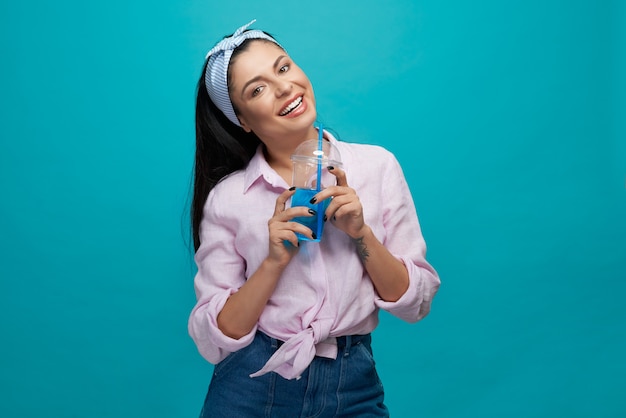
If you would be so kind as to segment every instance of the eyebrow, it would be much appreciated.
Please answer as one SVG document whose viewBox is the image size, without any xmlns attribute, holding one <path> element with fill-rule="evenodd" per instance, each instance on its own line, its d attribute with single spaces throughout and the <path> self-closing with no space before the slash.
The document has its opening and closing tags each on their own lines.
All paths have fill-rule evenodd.
<svg viewBox="0 0 626 418">
<path fill-rule="evenodd" d="M 243 98 L 244 93 L 249 85 L 261 79 L 263 77 L 259 75 L 254 77 L 244 84 L 244 85 L 241 91 L 241 97 Z M 275 61 L 272 68 L 276 69 L 282 59 L 288 57 L 285 55 L 280 55 Z"/>
</svg>

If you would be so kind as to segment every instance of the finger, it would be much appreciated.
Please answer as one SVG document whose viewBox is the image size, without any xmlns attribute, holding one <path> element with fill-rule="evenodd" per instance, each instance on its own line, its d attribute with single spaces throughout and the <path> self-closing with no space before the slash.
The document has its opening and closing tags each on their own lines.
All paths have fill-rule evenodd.
<svg viewBox="0 0 626 418">
<path fill-rule="evenodd" d="M 359 216 L 362 212 L 362 208 L 359 199 L 354 195 L 342 195 L 333 198 L 326 211 L 325 214 L 327 218 L 334 221 L 336 218 L 345 216 L 349 214 L 353 216 Z"/>
<path fill-rule="evenodd" d="M 293 233 L 296 232 L 306 236 L 311 236 L 312 231 L 306 226 L 299 222 L 292 220 L 296 218 L 302 218 L 315 216 L 317 214 L 315 210 L 304 206 L 295 207 L 289 208 L 271 218 L 268 222 L 270 236 L 274 237 L 278 236 L 286 231 Z"/>
<path fill-rule="evenodd" d="M 291 228 L 291 232 L 296 236 L 296 242 L 297 240 L 297 236 L 296 234 L 307 237 L 310 239 L 315 239 L 317 238 L 313 236 L 313 232 L 310 228 L 303 225 L 297 222 L 291 222 L 287 224 Z"/>
<path fill-rule="evenodd" d="M 346 186 L 348 185 L 345 171 L 337 167 L 329 166 L 328 171 L 336 177 L 338 186 Z"/>
<path fill-rule="evenodd" d="M 314 197 L 315 201 L 310 203 L 319 203 L 325 199 L 331 197 L 335 197 L 343 195 L 355 195 L 356 191 L 350 187 L 344 186 L 330 186 L 317 193 Z"/>
<path fill-rule="evenodd" d="M 286 190 L 277 197 L 275 207 L 274 216 L 275 216 L 279 214 L 285 210 L 286 203 L 289 198 L 295 193 L 295 187 Z"/>
<path fill-rule="evenodd" d="M 275 237 L 271 239 L 277 242 L 281 242 L 288 241 L 292 244 L 297 247 L 298 245 L 298 238 L 296 233 L 314 240 L 313 233 L 311 229 L 297 222 L 284 222 L 273 231 L 270 231 L 270 236 Z"/>
<path fill-rule="evenodd" d="M 340 188 L 338 187 L 339 190 L 333 192 L 332 197 L 329 201 L 327 209 L 331 207 L 331 209 L 340 207 L 354 201 L 358 201 L 358 197 L 352 189 L 344 187 Z"/>
<path fill-rule="evenodd" d="M 294 218 L 299 217 L 308 217 L 313 216 L 317 213 L 312 209 L 305 206 L 295 206 L 297 207 L 292 207 L 284 210 L 276 215 L 270 220 L 270 224 L 273 221 L 283 222 L 287 222 Z"/>
<path fill-rule="evenodd" d="M 277 242 L 279 242 L 283 244 L 288 250 L 292 250 L 295 248 L 299 247 L 299 244 L 298 239 L 295 233 L 291 231 L 285 231 L 287 230 L 281 232 L 283 233 L 277 238 Z"/>
<path fill-rule="evenodd" d="M 354 193 L 352 189 L 348 187 L 331 186 L 322 190 L 313 197 L 310 202 L 312 204 L 322 203 L 325 199 L 331 199 L 329 203 L 337 196 L 349 194 Z"/>
</svg>

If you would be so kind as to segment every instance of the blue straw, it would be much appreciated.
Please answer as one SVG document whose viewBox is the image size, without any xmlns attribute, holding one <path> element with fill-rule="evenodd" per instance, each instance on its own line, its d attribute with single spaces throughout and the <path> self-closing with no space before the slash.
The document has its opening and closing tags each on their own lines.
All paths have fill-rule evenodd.
<svg viewBox="0 0 626 418">
<path fill-rule="evenodd" d="M 318 148 L 319 154 L 318 152 L 317 174 L 316 191 L 321 191 L 322 169 L 323 143 L 323 125 L 320 123 L 318 126 Z"/>
<path fill-rule="evenodd" d="M 316 190 L 318 193 L 321 189 L 322 175 L 322 168 L 323 146 L 323 125 L 320 123 L 318 127 L 318 151 L 317 174 Z M 320 209 L 324 209 L 322 203 L 318 203 L 317 208 L 318 212 L 317 221 L 317 231 L 322 231 L 323 223 L 323 217 L 321 213 L 319 213 Z"/>
</svg>

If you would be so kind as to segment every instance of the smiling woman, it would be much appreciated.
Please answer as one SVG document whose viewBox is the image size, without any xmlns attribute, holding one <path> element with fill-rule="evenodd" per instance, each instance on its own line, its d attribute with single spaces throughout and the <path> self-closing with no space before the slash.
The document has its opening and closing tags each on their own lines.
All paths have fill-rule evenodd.
<svg viewBox="0 0 626 418">
<path fill-rule="evenodd" d="M 210 51 L 198 85 L 196 113 L 196 154 L 192 224 L 198 270 L 195 280 L 197 302 L 189 318 L 189 331 L 203 357 L 216 365 L 201 416 L 273 417 L 312 416 L 388 416 L 383 389 L 373 360 L 370 333 L 377 327 L 380 308 L 412 323 L 426 317 L 440 282 L 437 274 L 425 258 L 425 246 L 411 195 L 396 157 L 381 147 L 341 142 L 315 124 L 317 115 L 314 92 L 308 77 L 269 34 L 244 26 L 221 41 Z M 298 146 L 317 137 L 322 151 L 325 145 L 337 150 L 343 166 L 327 166 L 334 184 L 315 190 L 310 203 L 323 202 L 319 214 L 328 225 L 319 241 L 311 229 L 293 219 L 319 215 L 306 206 L 288 206 L 296 188 L 290 187 L 293 170 L 291 158 Z"/>
<path fill-rule="evenodd" d="M 317 134 L 313 125 L 316 119 L 315 101 L 312 86 L 306 75 L 286 53 L 282 48 L 267 40 L 247 40 L 236 51 L 231 58 L 229 70 L 229 91 L 239 123 L 245 132 L 254 132 L 267 145 L 269 161 L 281 162 L 281 157 L 288 157 L 298 144 L 309 138 L 315 138 Z M 290 182 L 290 167 L 286 167 L 284 180 Z M 273 155 L 274 151 L 285 155 Z"/>
</svg>

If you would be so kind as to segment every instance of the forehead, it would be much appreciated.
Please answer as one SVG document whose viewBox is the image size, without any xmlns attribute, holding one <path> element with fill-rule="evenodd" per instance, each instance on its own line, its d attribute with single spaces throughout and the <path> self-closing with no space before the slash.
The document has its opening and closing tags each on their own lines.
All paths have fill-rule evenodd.
<svg viewBox="0 0 626 418">
<path fill-rule="evenodd" d="M 278 57 L 288 55 L 285 51 L 276 44 L 270 41 L 256 40 L 252 40 L 244 50 L 239 53 L 230 61 L 229 72 L 233 80 L 245 78 L 251 78 L 261 74 L 264 71 L 272 69 L 275 62 Z"/>
</svg>

